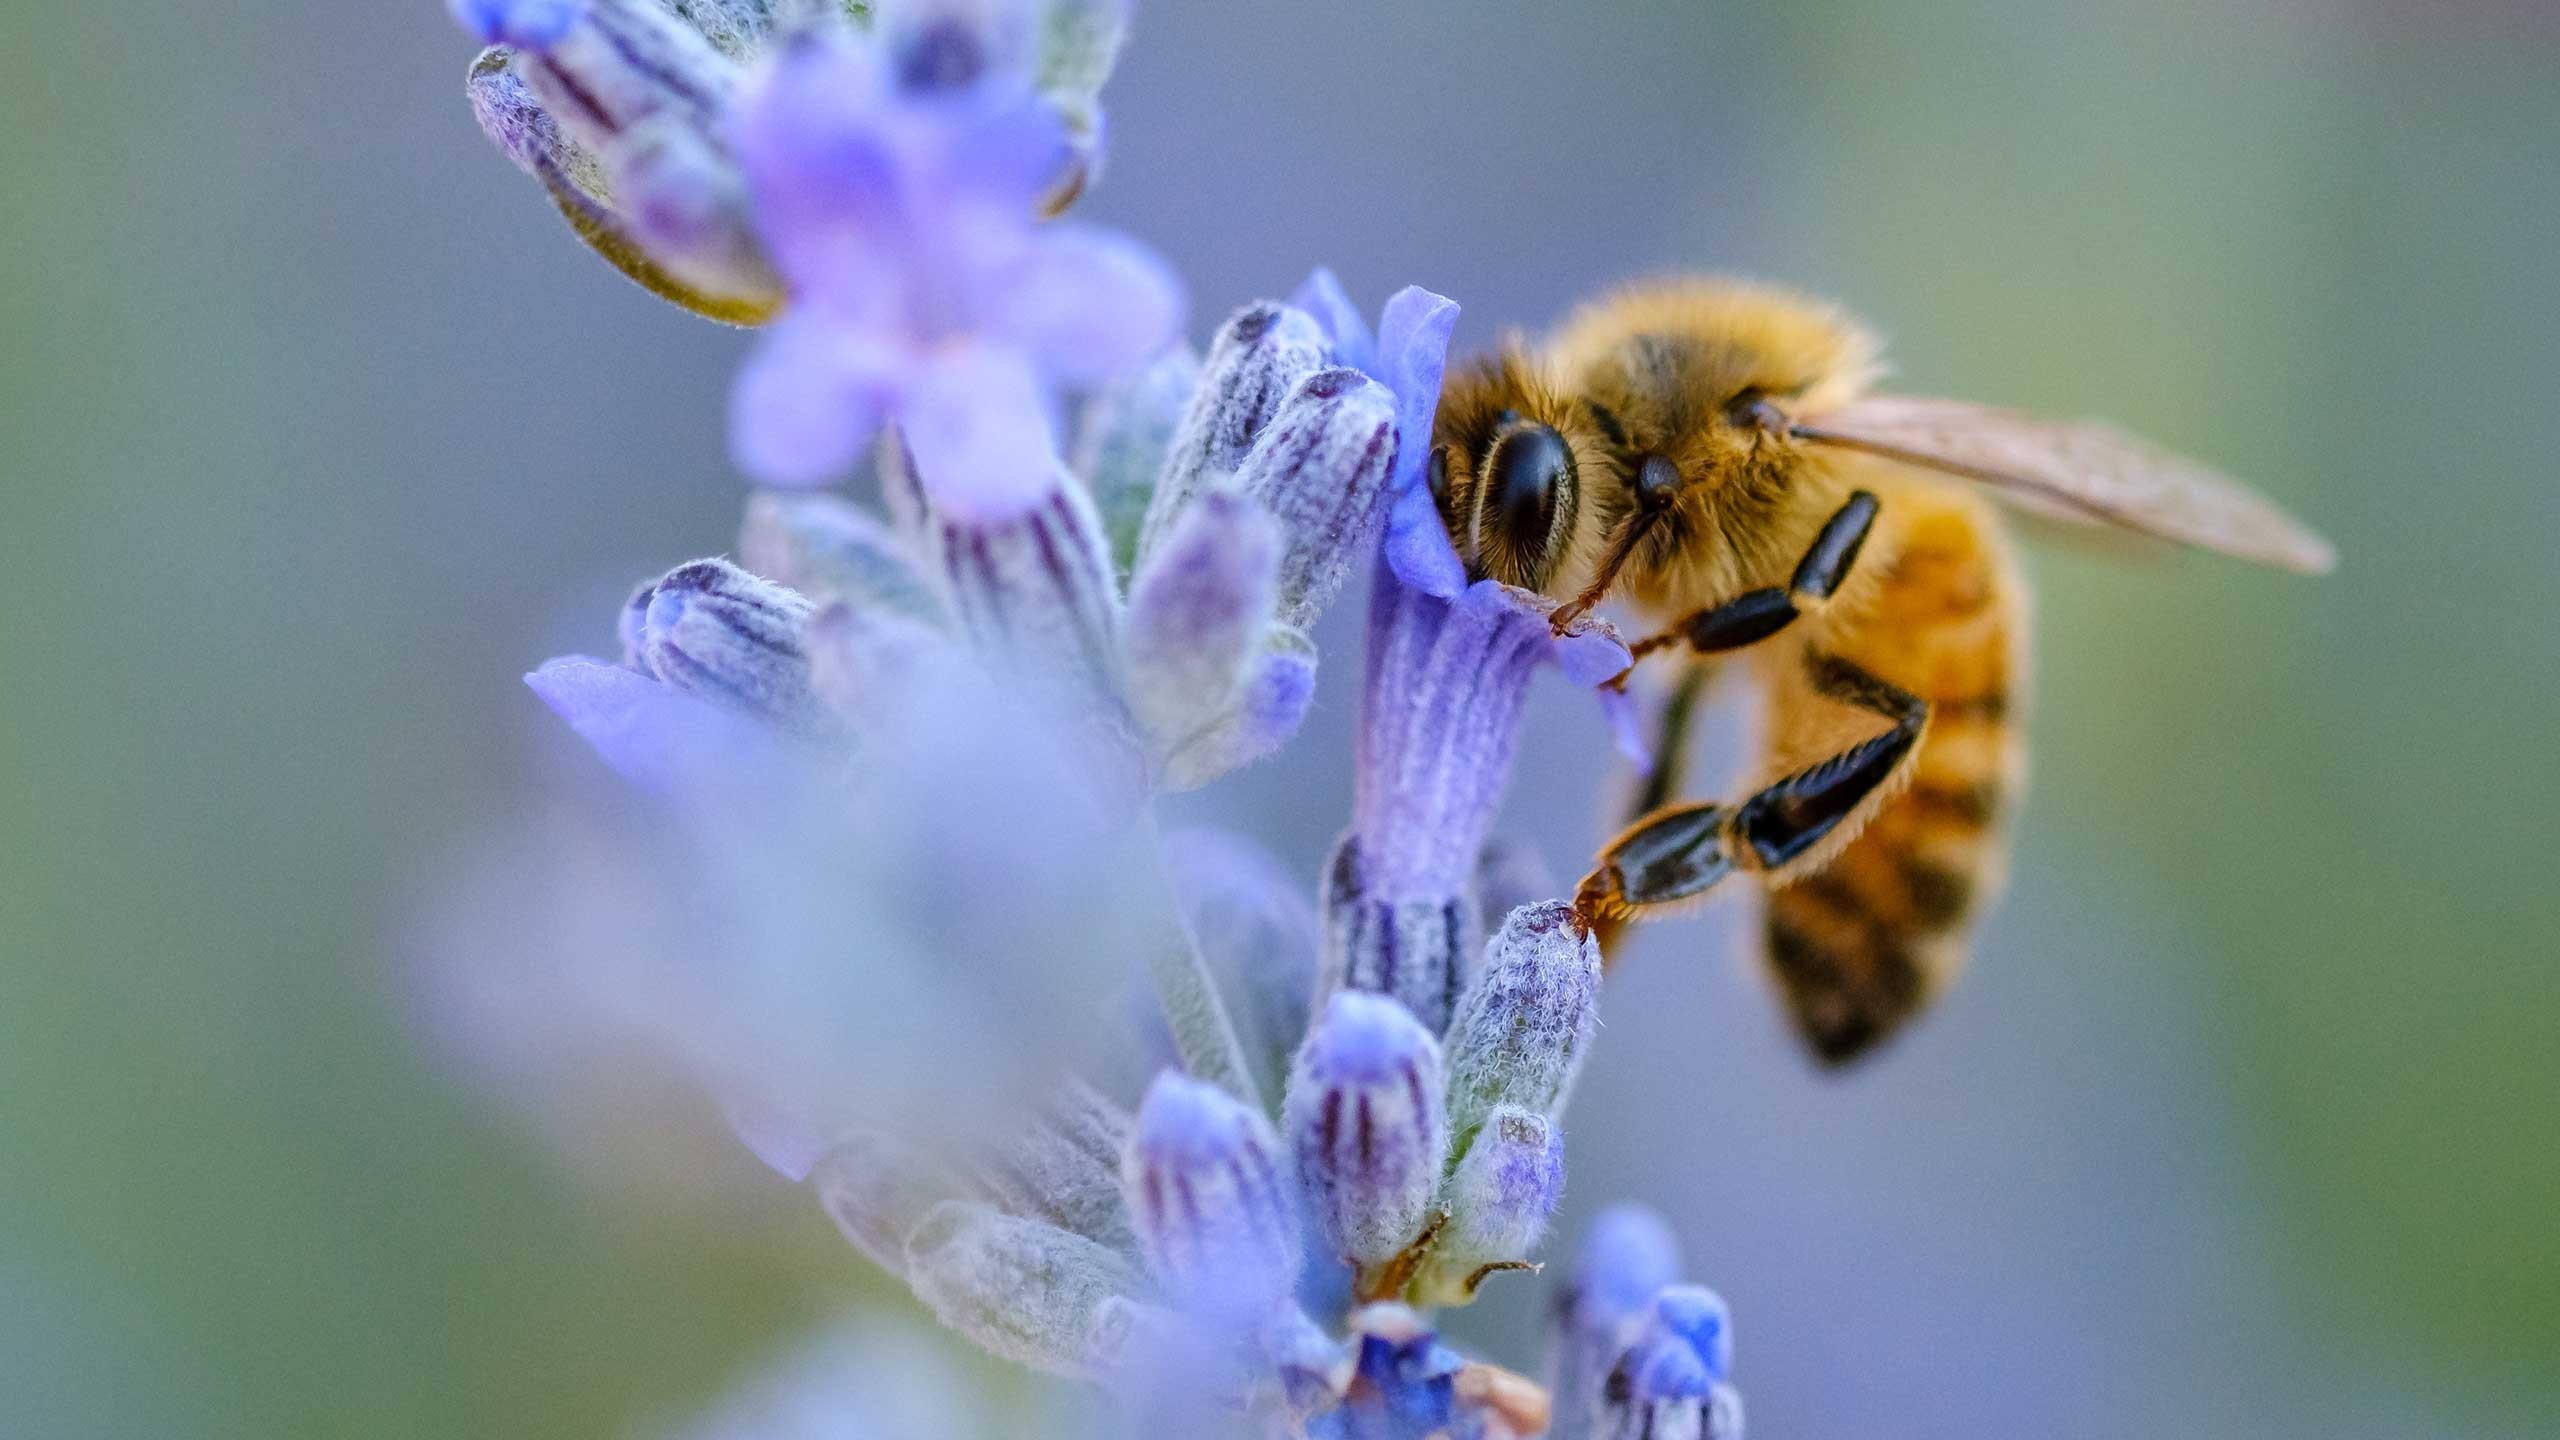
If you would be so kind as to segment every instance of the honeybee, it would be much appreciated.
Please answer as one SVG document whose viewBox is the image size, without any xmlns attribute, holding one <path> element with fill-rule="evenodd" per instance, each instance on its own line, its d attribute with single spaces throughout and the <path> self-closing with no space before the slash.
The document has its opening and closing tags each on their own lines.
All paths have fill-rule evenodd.
<svg viewBox="0 0 2560 1440">
<path fill-rule="evenodd" d="M 1871 394 L 1881 372 L 1877 339 L 1837 308 L 1780 290 L 1711 279 L 1643 284 L 1582 308 L 1541 348 L 1519 339 L 1453 373 L 1437 414 L 1430 478 L 1446 524 L 1472 571 L 1558 598 L 1557 626 L 1616 596 L 1661 629 L 1630 645 L 1639 662 L 1665 655 L 1680 665 L 1629 820 L 1578 886 L 1577 904 L 1610 947 L 1627 921 L 1689 901 L 1738 873 L 1766 884 L 1765 959 L 1804 1042 L 1826 1063 L 1865 1055 L 1941 992 L 1965 963 L 1970 930 L 2000 886 L 2025 763 L 2021 707 L 2027 661 L 2027 601 L 1995 499 L 2065 519 L 2111 525 L 2307 574 L 2330 570 L 2335 553 L 2317 534 L 2238 482 L 2097 422 L 2055 423 L 1968 402 Z M 1679 759 L 1708 674 L 1728 659 L 1748 669 L 1766 710 L 1759 785 L 1734 801 L 1682 800 Z"/>
</svg>

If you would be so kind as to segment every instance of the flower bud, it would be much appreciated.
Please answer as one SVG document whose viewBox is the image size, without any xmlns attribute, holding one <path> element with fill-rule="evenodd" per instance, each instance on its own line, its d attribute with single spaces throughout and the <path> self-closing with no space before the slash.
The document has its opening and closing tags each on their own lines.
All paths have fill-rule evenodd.
<svg viewBox="0 0 2560 1440">
<path fill-rule="evenodd" d="M 1163 755 L 1178 752 L 1230 711 L 1247 679 L 1258 641 L 1272 621 L 1281 551 L 1279 531 L 1261 505 L 1241 495 L 1220 491 L 1202 495 L 1176 524 L 1165 543 L 1148 556 L 1133 584 L 1124 630 L 1128 699 L 1134 714 Z"/>
<path fill-rule="evenodd" d="M 1319 371 L 1296 384 L 1243 460 L 1235 484 L 1270 510 L 1280 522 L 1287 548 L 1280 569 L 1280 622 L 1306 630 L 1338 594 L 1354 560 L 1366 557 L 1385 518 L 1396 447 L 1394 397 L 1382 386 L 1349 368 Z"/>
<path fill-rule="evenodd" d="M 798 730 L 823 727 L 825 713 L 812 688 L 804 637 L 814 609 L 805 597 L 760 579 L 723 560 L 709 559 L 682 565 L 648 587 L 626 607 L 626 636 L 631 608 L 639 609 L 638 656 L 649 672 L 672 687 Z"/>
<path fill-rule="evenodd" d="M 1471 1300 L 1487 1276 L 1500 1270 L 1525 1268 L 1561 1200 L 1565 1180 L 1561 1132 L 1545 1116 L 1513 1107 L 1496 1108 L 1450 1179 L 1447 1200 L 1448 1219 L 1438 1232 L 1417 1283 L 1417 1298 L 1425 1304 L 1460 1304 Z"/>
<path fill-rule="evenodd" d="M 1300 382 L 1324 367 L 1327 346 L 1319 326 L 1303 312 L 1276 302 L 1264 302 L 1242 309 L 1226 323 L 1212 343 L 1197 390 L 1177 430 L 1147 511 L 1139 544 L 1140 559 L 1160 544 L 1196 494 L 1234 478 L 1257 438 Z"/>
<path fill-rule="evenodd" d="M 1262 1115 L 1215 1086 L 1169 1071 L 1157 1076 L 1141 1106 L 1122 1167 L 1123 1193 L 1143 1255 L 1176 1307 L 1230 1327 L 1256 1324 L 1294 1293 L 1302 1261 L 1299 1219 L 1286 1185 L 1277 1139 Z"/>
<path fill-rule="evenodd" d="M 1357 1265 L 1380 1264 L 1403 1252 L 1420 1232 L 1444 1168 L 1449 1138 L 1443 1107 L 1440 1049 L 1428 1031 L 1399 1003 L 1383 996 L 1347 990 L 1334 994 L 1300 1051 L 1288 1088 L 1283 1117 L 1303 1188 L 1319 1229 L 1342 1258 Z"/>
<path fill-rule="evenodd" d="M 719 137 L 740 65 L 717 41 L 741 42 L 740 0 L 695 5 L 694 22 L 650 0 L 451 0 L 455 13 L 473 33 L 499 42 L 472 66 L 467 88 L 482 128 L 515 163 L 541 182 L 578 236 L 643 287 L 698 313 L 733 324 L 761 324 L 778 310 L 784 297 L 749 214 L 744 178 Z"/>
<path fill-rule="evenodd" d="M 1164 757 L 1160 780 L 1165 789 L 1178 791 L 1196 788 L 1275 752 L 1297 733 L 1307 714 L 1314 693 L 1317 659 L 1313 643 L 1301 632 L 1275 624 L 1265 630 L 1247 664 L 1243 685 L 1226 708 L 1215 720 Z"/>
<path fill-rule="evenodd" d="M 1087 403 L 1079 427 L 1072 466 L 1094 500 L 1120 572 L 1132 570 L 1145 517 L 1178 428 L 1200 382 L 1202 364 L 1199 354 L 1187 344 L 1177 344 L 1154 361 L 1111 382 Z"/>
<path fill-rule="evenodd" d="M 765 488 L 751 493 L 740 535 L 740 559 L 747 568 L 818 602 L 843 601 L 859 609 L 887 610 L 935 623 L 946 617 L 944 607 L 901 535 L 867 510 L 834 494 Z"/>
<path fill-rule="evenodd" d="M 1463 893 L 1437 897 L 1396 898 L 1375 893 L 1367 852 L 1358 833 L 1346 833 L 1338 842 L 1326 870 L 1320 904 L 1324 921 L 1323 994 L 1347 990 L 1376 992 L 1396 999 L 1432 1032 L 1446 1034 L 1458 998 L 1471 979 L 1480 945 L 1472 898 Z"/>
<path fill-rule="evenodd" d="M 1011 1215 L 1045 1222 L 1122 1252 L 1135 1253 L 1135 1242 L 1120 1195 L 1118 1167 L 1132 1120 L 1123 1110 L 1085 1083 L 1070 1081 L 1061 1095 L 1014 1135 L 979 1158 L 973 1169 L 981 1188 Z"/>
<path fill-rule="evenodd" d="M 1013 514 L 984 519 L 937 511 L 933 545 L 943 564 L 941 580 L 961 623 L 979 644 L 1050 678 L 1070 677 L 1104 693 L 1117 693 L 1118 589 L 1091 502 L 1061 472 L 1041 500 Z"/>
<path fill-rule="evenodd" d="M 1144 1282 L 1127 1260 L 1093 1241 L 1039 1222 L 1009 1216 L 983 1205 L 952 1201 L 930 1211 L 907 1240 L 906 1271 L 910 1286 L 944 1324 L 997 1356 L 1047 1373 L 1082 1379 L 1091 1358 L 1089 1336 L 1105 1304 L 1135 1296 Z"/>
<path fill-rule="evenodd" d="M 1446 1038 L 1450 1078 L 1450 1121 L 1460 1157 L 1495 1110 L 1506 1105 L 1551 1118 L 1560 1112 L 1594 1029 L 1601 972 L 1597 942 L 1566 902 L 1554 901 L 1517 909 L 1488 947 L 1485 969 L 1459 1002 Z"/>
<path fill-rule="evenodd" d="M 631 239 L 665 272 L 690 290 L 707 295 L 743 297 L 778 308 L 784 287 L 762 247 L 745 178 L 732 159 L 686 117 L 664 114 L 637 123 L 601 152 L 612 181 L 616 209 L 626 220 Z"/>
</svg>

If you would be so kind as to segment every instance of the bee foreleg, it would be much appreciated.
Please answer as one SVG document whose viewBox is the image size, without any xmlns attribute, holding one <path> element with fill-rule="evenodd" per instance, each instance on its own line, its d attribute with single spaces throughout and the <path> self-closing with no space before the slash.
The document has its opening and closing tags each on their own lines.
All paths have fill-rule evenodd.
<svg viewBox="0 0 2560 1440">
<path fill-rule="evenodd" d="M 1773 636 L 1807 614 L 1820 610 L 1833 596 L 1852 569 L 1881 507 L 1873 494 L 1862 490 L 1855 492 L 1825 523 L 1797 566 L 1788 584 L 1752 590 L 1691 614 L 1668 629 L 1638 642 L 1630 651 L 1635 660 L 1662 649 L 1685 645 L 1697 654 L 1719 654 L 1743 648 Z"/>
<path fill-rule="evenodd" d="M 1928 703 L 1837 655 L 1810 653 L 1806 659 L 1815 688 L 1823 695 L 1892 719 L 1889 729 L 1777 781 L 1735 805 L 1693 804 L 1665 807 L 1637 821 L 1610 842 L 1577 890 L 1576 906 L 1595 923 L 1615 923 L 1646 907 L 1665 905 L 1700 895 L 1738 870 L 1778 877 L 1807 858 L 1893 776 L 1916 748 L 1930 713 Z"/>
</svg>

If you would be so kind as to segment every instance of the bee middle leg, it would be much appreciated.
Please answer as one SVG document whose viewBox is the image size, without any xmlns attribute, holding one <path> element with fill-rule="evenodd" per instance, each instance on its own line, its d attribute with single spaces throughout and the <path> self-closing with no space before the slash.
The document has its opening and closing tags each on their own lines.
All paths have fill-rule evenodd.
<svg viewBox="0 0 2560 1440">
<path fill-rule="evenodd" d="M 1691 614 L 1664 631 L 1641 640 L 1631 647 L 1631 663 L 1658 651 L 1684 645 L 1699 656 L 1739 650 L 1766 639 L 1827 604 L 1853 568 L 1881 507 L 1873 493 L 1857 491 L 1829 518 L 1799 562 L 1787 585 L 1752 590 Z"/>
<path fill-rule="evenodd" d="M 1792 774 L 1734 804 L 1702 803 L 1663 806 L 1633 823 L 1609 843 L 1576 891 L 1576 907 L 1588 921 L 1613 932 L 1641 910 L 1693 898 L 1738 871 L 1778 876 L 1799 865 L 1893 777 L 1916 750 L 1930 715 L 1929 703 L 1838 655 L 1810 650 L 1804 659 L 1816 693 L 1892 721 L 1885 731 Z"/>
</svg>

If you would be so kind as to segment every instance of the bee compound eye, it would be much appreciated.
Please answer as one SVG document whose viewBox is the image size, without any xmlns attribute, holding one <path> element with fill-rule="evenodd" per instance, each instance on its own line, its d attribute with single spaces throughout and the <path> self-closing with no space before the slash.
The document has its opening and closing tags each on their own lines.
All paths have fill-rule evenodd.
<svg viewBox="0 0 2560 1440">
<path fill-rule="evenodd" d="M 1574 463 L 1569 445 L 1558 431 L 1547 425 L 1533 425 L 1511 431 L 1496 442 L 1487 467 L 1488 482 L 1482 502 L 1487 520 L 1499 524 L 1515 545 L 1534 553 L 1545 550 L 1559 503 L 1571 481 Z"/>
<path fill-rule="evenodd" d="M 1449 474 L 1450 464 L 1447 446 L 1435 446 L 1430 455 L 1427 468 L 1427 482 L 1434 502 L 1445 507 L 1449 497 Z"/>
</svg>

